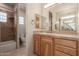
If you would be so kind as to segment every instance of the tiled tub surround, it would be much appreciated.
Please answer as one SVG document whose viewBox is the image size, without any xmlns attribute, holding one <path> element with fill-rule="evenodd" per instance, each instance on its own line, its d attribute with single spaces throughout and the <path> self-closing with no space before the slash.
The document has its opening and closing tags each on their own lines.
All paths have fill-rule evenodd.
<svg viewBox="0 0 79 59">
<path fill-rule="evenodd" d="M 11 40 L 15 40 L 15 35 L 16 37 L 15 33 L 16 27 L 13 25 L 15 25 L 14 22 L 15 22 L 13 13 L 7 12 L 6 11 L 7 15 L 7 19 L 6 22 L 0 22 L 0 39 L 1 37 L 0 42 L 2 42 Z"/>
</svg>

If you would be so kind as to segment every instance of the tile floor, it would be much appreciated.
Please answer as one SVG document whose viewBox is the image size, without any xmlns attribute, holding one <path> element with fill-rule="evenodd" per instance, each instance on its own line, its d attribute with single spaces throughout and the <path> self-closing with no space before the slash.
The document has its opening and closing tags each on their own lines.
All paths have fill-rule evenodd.
<svg viewBox="0 0 79 59">
<path fill-rule="evenodd" d="M 0 56 L 27 56 L 26 48 L 20 48 L 18 49 L 6 52 L 0 52 Z"/>
</svg>

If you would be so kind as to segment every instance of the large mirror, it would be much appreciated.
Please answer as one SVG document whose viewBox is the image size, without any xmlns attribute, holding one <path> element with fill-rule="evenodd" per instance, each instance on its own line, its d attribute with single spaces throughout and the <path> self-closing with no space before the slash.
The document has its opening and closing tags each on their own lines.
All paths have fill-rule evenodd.
<svg viewBox="0 0 79 59">
<path fill-rule="evenodd" d="M 41 14 L 38 14 L 39 20 L 41 21 L 38 22 L 37 20 L 37 25 L 39 22 L 40 26 L 41 27 L 37 26 L 38 27 L 40 27 L 38 28 L 42 30 L 40 31 L 51 32 L 56 32 L 61 33 L 59 32 L 64 33 L 77 33 L 79 29 L 78 27 L 79 21 L 78 23 L 79 19 L 78 21 L 79 16 L 78 9 L 79 11 L 78 7 L 79 7 L 77 3 L 63 3 L 59 4 L 61 3 L 51 4 L 51 6 L 47 5 L 47 3 L 43 3 L 42 5 L 41 3 Z M 36 19 L 38 19 L 37 17 Z"/>
<path fill-rule="evenodd" d="M 60 3 L 62 4 L 56 3 L 58 4 L 54 4 L 48 7 L 45 7 L 46 4 L 42 4 L 42 8 L 41 6 L 42 10 L 41 12 L 42 14 L 41 15 L 45 17 L 45 19 L 41 19 L 42 22 L 40 23 L 45 25 L 47 26 L 41 26 L 41 29 L 45 28 L 43 29 L 53 32 L 64 32 L 68 33 L 66 32 L 71 33 L 76 33 L 77 31 L 77 24 L 78 16 L 78 12 L 77 7 L 78 9 L 78 4 L 74 3 Z"/>
<path fill-rule="evenodd" d="M 56 8 L 57 7 L 57 10 L 55 11 L 56 17 L 56 21 L 54 25 L 55 26 L 55 30 L 56 30 L 59 31 L 57 30 L 61 31 L 72 32 L 76 32 L 76 26 L 77 22 L 76 24 L 77 16 L 77 12 L 76 14 L 77 10 L 77 5 L 72 3 L 70 4 L 60 4 L 60 5 L 55 7 Z"/>
<path fill-rule="evenodd" d="M 59 25 L 59 30 L 66 31 L 76 31 L 76 26 L 75 28 L 76 22 L 75 24 L 76 16 L 75 11 L 72 11 L 71 9 L 71 11 L 67 13 L 63 13 L 61 12 L 57 13 L 57 21 L 55 25 L 55 29 L 58 29 L 57 26 L 58 25 Z M 68 11 L 69 11 L 69 10 L 68 9 Z"/>
</svg>

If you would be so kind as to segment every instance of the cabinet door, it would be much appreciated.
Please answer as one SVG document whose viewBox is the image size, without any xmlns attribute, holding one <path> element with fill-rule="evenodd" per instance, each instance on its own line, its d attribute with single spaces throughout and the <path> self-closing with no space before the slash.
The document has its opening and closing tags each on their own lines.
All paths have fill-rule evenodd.
<svg viewBox="0 0 79 59">
<path fill-rule="evenodd" d="M 53 45 L 52 38 L 48 37 L 45 37 L 45 36 L 41 38 L 41 55 L 45 56 L 49 56 L 53 55 L 53 46 L 52 43 Z"/>
<path fill-rule="evenodd" d="M 46 44 L 44 40 L 42 38 L 41 40 L 41 56 L 44 56 L 45 55 L 45 51 L 46 47 L 45 49 Z"/>
<path fill-rule="evenodd" d="M 45 50 L 45 55 L 48 56 L 53 56 L 53 46 L 50 44 L 46 43 Z"/>
<path fill-rule="evenodd" d="M 40 40 L 40 36 L 36 35 L 35 37 L 34 35 L 34 52 L 35 54 L 40 55 L 41 51 L 40 52 L 41 48 L 40 44 L 41 44 Z"/>
</svg>

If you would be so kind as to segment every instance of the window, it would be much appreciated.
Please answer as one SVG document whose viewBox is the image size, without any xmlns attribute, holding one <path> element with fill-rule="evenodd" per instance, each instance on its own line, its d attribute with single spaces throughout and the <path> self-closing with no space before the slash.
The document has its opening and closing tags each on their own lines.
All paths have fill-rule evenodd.
<svg viewBox="0 0 79 59">
<path fill-rule="evenodd" d="M 7 20 L 7 14 L 3 12 L 0 12 L 0 22 L 6 22 Z"/>
<path fill-rule="evenodd" d="M 20 16 L 19 17 L 19 24 L 24 24 L 24 17 Z"/>
</svg>

